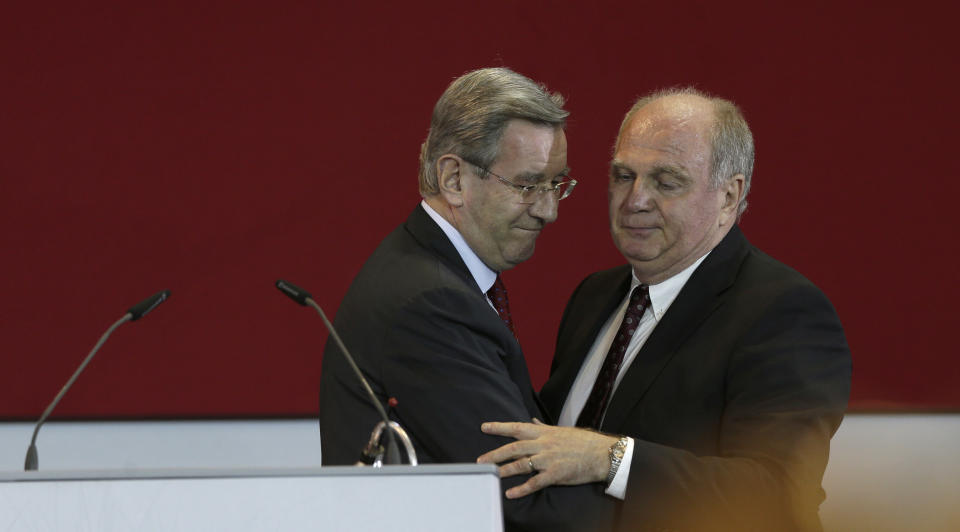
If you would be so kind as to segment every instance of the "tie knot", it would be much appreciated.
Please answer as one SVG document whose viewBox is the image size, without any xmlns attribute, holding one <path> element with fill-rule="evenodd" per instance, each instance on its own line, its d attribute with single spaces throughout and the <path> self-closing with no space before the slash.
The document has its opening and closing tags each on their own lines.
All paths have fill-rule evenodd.
<svg viewBox="0 0 960 532">
<path fill-rule="evenodd" d="M 495 280 L 494 283 L 488 291 L 486 295 L 496 304 L 498 300 L 503 300 L 506 298 L 507 290 L 504 283 L 503 284 L 502 278 L 498 275 Z"/>
<path fill-rule="evenodd" d="M 649 298 L 649 286 L 642 283 L 635 286 L 631 294 L 631 299 L 638 300 L 642 298 Z"/>
<path fill-rule="evenodd" d="M 640 284 L 632 290 L 629 301 L 626 315 L 638 318 L 643 315 L 643 314 L 650 304 L 649 287 L 645 284 Z"/>
<path fill-rule="evenodd" d="M 516 328 L 510 313 L 509 302 L 506 286 L 498 274 L 492 287 L 488 290 L 486 294 L 503 322 L 516 337 Z"/>
</svg>

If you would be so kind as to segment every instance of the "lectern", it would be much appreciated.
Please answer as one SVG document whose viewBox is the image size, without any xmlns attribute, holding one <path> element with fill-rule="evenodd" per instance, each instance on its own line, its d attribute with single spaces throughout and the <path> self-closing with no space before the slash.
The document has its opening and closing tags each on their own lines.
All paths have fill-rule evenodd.
<svg viewBox="0 0 960 532">
<path fill-rule="evenodd" d="M 367 467 L 329 467 L 302 469 L 251 469 L 0 472 L 0 530 L 59 532 L 63 531 L 228 531 L 233 532 L 275 530 L 292 531 L 340 530 L 498 532 L 503 530 L 500 484 L 494 465 L 439 465 Z"/>
</svg>

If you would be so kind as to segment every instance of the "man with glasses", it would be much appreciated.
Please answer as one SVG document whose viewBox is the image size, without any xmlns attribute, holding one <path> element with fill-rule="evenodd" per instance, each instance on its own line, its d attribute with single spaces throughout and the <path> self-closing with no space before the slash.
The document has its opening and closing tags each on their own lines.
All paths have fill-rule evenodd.
<svg viewBox="0 0 960 532">
<path fill-rule="evenodd" d="M 529 481 L 507 492 L 508 497 L 523 497 L 551 484 L 598 483 L 621 500 L 619 530 L 750 531 L 821 531 L 817 510 L 824 496 L 820 483 L 827 463 L 830 439 L 840 424 L 850 391 L 851 361 L 840 320 L 826 296 L 803 276 L 752 247 L 736 224 L 746 206 L 754 159 L 753 137 L 740 111 L 731 102 L 689 89 L 661 91 L 639 100 L 624 117 L 611 164 L 608 191 L 611 234 L 627 265 L 589 275 L 573 293 L 561 323 L 551 374 L 540 395 L 546 408 L 558 416 L 559 427 L 527 423 L 485 423 L 486 433 L 517 437 L 521 440 L 480 457 L 481 462 L 503 463 L 501 477 L 520 474 Z"/>
<path fill-rule="evenodd" d="M 499 274 L 532 257 L 538 233 L 558 216 L 558 203 L 572 192 L 576 182 L 567 175 L 564 99 L 523 76 L 503 67 L 472 71 L 453 81 L 435 105 L 429 133 L 420 153 L 419 187 L 423 199 L 407 220 L 383 241 L 356 276 L 336 314 L 336 326 L 381 403 L 390 405 L 389 416 L 408 431 L 420 462 L 430 463 L 464 463 L 511 440 L 479 432 L 480 422 L 490 419 L 520 421 L 543 419 L 513 327 L 506 290 Z M 320 385 L 320 423 L 324 464 L 354 464 L 379 417 L 335 344 L 327 342 Z M 505 521 L 509 530 L 579 530 L 604 523 L 612 504 L 597 486 L 547 489 L 532 497 L 504 502 Z M 522 477 L 505 480 L 504 489 L 521 484 Z"/>
</svg>

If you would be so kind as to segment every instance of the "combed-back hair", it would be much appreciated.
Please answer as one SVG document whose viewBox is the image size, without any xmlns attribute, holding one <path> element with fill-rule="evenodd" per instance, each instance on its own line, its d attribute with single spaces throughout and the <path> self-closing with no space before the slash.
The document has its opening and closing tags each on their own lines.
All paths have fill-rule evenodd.
<svg viewBox="0 0 960 532">
<path fill-rule="evenodd" d="M 507 68 L 483 68 L 466 73 L 453 81 L 434 106 L 429 133 L 421 148 L 419 178 L 420 193 L 425 198 L 438 194 L 437 159 L 446 154 L 456 154 L 476 165 L 481 176 L 486 178 L 486 169 L 493 165 L 498 155 L 499 142 L 509 121 L 513 119 L 523 119 L 537 124 L 565 128 L 568 112 L 562 108 L 566 100 L 559 94 L 549 92 L 545 86 Z"/>
</svg>

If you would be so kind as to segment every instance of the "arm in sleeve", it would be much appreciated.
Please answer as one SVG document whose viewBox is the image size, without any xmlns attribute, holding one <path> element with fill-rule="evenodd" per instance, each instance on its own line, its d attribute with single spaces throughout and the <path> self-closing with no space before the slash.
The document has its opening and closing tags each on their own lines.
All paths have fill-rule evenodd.
<svg viewBox="0 0 960 532">
<path fill-rule="evenodd" d="M 640 439 L 636 439 L 624 508 L 629 519 L 665 520 L 664 524 L 682 529 L 737 530 L 819 530 L 817 508 L 824 497 L 821 482 L 828 458 L 830 439 L 838 427 L 848 402 L 851 372 L 850 355 L 840 322 L 827 298 L 812 285 L 803 285 L 780 295 L 770 302 L 743 334 L 728 358 L 725 380 L 725 402 L 718 439 L 719 456 L 698 456 L 690 452 Z"/>
<path fill-rule="evenodd" d="M 394 415 L 410 434 L 417 447 L 439 462 L 472 463 L 482 454 L 513 440 L 484 434 L 479 427 L 485 421 L 531 421 L 532 415 L 525 402 L 525 393 L 532 395 L 524 361 L 515 348 L 508 349 L 513 337 L 489 306 L 479 305 L 473 295 L 452 289 L 436 289 L 407 302 L 403 309 L 404 315 L 386 336 L 387 354 L 384 359 L 385 392 L 399 400 Z M 603 530 L 613 514 L 614 500 L 604 495 L 602 485 L 593 485 L 551 488 L 534 496 L 503 501 L 507 530 Z M 501 480 L 503 491 L 528 479 L 526 475 Z"/>
</svg>

